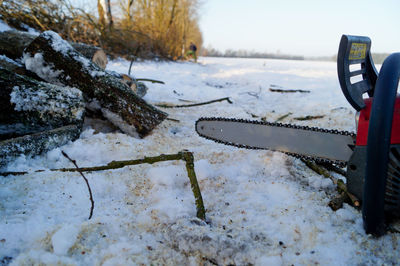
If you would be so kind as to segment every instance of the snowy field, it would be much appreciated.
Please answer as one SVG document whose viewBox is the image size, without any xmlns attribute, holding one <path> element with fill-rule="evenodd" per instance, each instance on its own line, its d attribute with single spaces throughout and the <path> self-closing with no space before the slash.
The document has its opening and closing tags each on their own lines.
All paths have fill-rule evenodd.
<svg viewBox="0 0 400 266">
<path fill-rule="evenodd" d="M 34 158 L 20 157 L 1 170 L 31 172 L 23 176 L 10 176 L 0 179 L 0 262 L 18 265 L 230 265 L 390 265 L 399 263 L 400 235 L 391 233 L 377 239 L 363 233 L 361 212 L 347 205 L 335 212 L 326 205 L 336 194 L 333 182 L 314 173 L 298 160 L 278 152 L 246 150 L 222 145 L 199 137 L 194 131 L 195 121 L 202 116 L 216 116 L 275 121 L 284 115 L 289 114 L 282 122 L 336 129 L 354 131 L 354 111 L 343 96 L 338 83 L 335 62 L 288 61 L 280 60 L 200 58 L 199 64 L 189 63 L 142 62 L 133 64 L 132 71 L 137 78 L 150 78 L 164 81 L 165 85 L 148 83 L 149 90 L 144 99 L 150 103 L 185 104 L 229 97 L 234 103 L 222 102 L 190 108 L 163 109 L 171 118 L 179 121 L 166 120 L 144 139 L 136 139 L 118 132 L 105 133 L 87 126 L 78 140 Z M 94 197 L 95 205 L 93 218 L 88 220 L 90 204 L 86 185 L 78 173 L 45 172 L 31 173 L 38 169 L 73 167 L 71 163 L 60 154 L 63 150 L 82 167 L 102 165 L 115 160 L 126 160 L 179 152 L 185 149 L 194 153 L 196 172 L 206 209 L 207 224 L 197 219 L 194 200 L 183 161 L 173 161 L 147 165 L 130 166 L 117 170 L 87 173 Z M 128 73 L 129 62 L 115 59 L 106 68 L 122 73 Z M 310 93 L 271 93 L 270 88 L 310 90 Z M 294 118 L 309 115 L 325 117 L 309 121 L 298 121 Z"/>
</svg>

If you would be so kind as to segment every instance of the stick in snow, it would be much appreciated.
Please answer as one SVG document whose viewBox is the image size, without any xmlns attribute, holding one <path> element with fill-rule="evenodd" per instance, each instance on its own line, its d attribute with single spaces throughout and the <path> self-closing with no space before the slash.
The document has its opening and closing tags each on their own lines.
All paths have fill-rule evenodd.
<svg viewBox="0 0 400 266">
<path fill-rule="evenodd" d="M 275 122 L 279 122 L 291 115 L 293 114 L 290 112 L 286 114 L 279 117 Z"/>
<path fill-rule="evenodd" d="M 289 89 L 285 90 L 287 89 L 274 89 L 270 88 L 269 90 L 272 92 L 287 93 L 293 93 L 297 92 L 304 93 L 310 93 L 310 91 L 308 90 L 304 90 L 296 89 L 298 90 Z"/>
<path fill-rule="evenodd" d="M 308 116 L 301 117 L 297 117 L 293 118 L 294 120 L 303 121 L 309 120 L 320 119 L 324 117 L 324 115 L 320 115 L 314 116 L 306 115 Z"/>
<path fill-rule="evenodd" d="M 140 81 L 146 81 L 154 83 L 165 84 L 165 82 L 157 80 L 145 78 L 138 78 L 135 80 Z"/>
<path fill-rule="evenodd" d="M 192 107 L 209 104 L 217 102 L 226 101 L 231 104 L 234 103 L 228 98 L 230 97 L 224 97 L 226 98 L 222 98 L 205 102 L 198 103 L 185 105 L 178 105 L 160 104 L 156 104 L 157 107 L 168 108 L 179 108 Z"/>
<path fill-rule="evenodd" d="M 83 178 L 87 185 L 89 193 L 90 201 L 91 201 L 91 205 L 90 214 L 88 219 L 90 220 L 92 218 L 94 207 L 94 202 L 92 194 L 91 188 L 87 179 L 83 174 L 81 170 L 78 166 L 75 160 L 73 160 L 63 151 L 62 150 L 62 155 L 72 162 L 75 166 L 76 167 L 76 171 L 78 171 Z"/>
</svg>

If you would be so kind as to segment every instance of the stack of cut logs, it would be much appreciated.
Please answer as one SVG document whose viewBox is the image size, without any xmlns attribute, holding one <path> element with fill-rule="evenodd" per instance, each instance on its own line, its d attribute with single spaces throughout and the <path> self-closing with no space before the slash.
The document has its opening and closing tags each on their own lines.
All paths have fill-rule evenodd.
<svg viewBox="0 0 400 266">
<path fill-rule="evenodd" d="M 36 155 L 62 145 L 79 137 L 85 116 L 95 113 L 106 119 L 126 134 L 137 137 L 144 137 L 166 118 L 166 114 L 145 102 L 135 91 L 135 83 L 126 76 L 113 72 L 106 71 L 107 57 L 102 49 L 84 44 L 70 43 L 64 40 L 57 34 L 51 31 L 44 32 L 38 36 L 17 31 L 0 32 L 0 167 L 4 166 L 8 161 L 22 154 L 30 156 Z"/>
</svg>

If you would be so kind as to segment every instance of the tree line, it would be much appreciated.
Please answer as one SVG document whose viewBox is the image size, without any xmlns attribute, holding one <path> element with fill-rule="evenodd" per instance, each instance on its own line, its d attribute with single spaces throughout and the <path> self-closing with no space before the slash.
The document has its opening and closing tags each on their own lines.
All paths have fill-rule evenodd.
<svg viewBox="0 0 400 266">
<path fill-rule="evenodd" d="M 210 46 L 209 46 L 205 48 L 203 46 L 201 53 L 202 56 L 219 57 L 226 57 L 249 58 L 261 58 L 276 59 L 299 60 L 305 60 L 304 56 L 290 55 L 283 54 L 277 53 L 268 53 L 264 52 L 250 51 L 242 49 L 237 50 L 229 49 L 225 50 L 225 52 L 222 52 Z"/>
<path fill-rule="evenodd" d="M 20 30 L 34 29 L 38 31 L 54 30 L 64 39 L 75 42 L 81 42 L 102 47 L 108 54 L 118 56 L 135 56 L 143 58 L 151 58 L 178 59 L 183 58 L 192 41 L 200 48 L 203 40 L 198 21 L 199 19 L 198 10 L 200 4 L 199 0 L 117 0 L 112 2 L 108 0 L 97 0 L 97 7 L 90 11 L 75 6 L 68 0 L 0 0 L 0 18 L 9 25 Z M 96 4 L 94 1 L 87 1 L 88 5 Z"/>
</svg>

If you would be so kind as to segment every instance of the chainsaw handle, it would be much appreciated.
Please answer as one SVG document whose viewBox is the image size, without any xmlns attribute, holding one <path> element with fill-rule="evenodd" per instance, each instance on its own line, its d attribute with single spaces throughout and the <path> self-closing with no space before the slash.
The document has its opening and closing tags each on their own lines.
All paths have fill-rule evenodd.
<svg viewBox="0 0 400 266">
<path fill-rule="evenodd" d="M 364 93 L 368 92 L 369 96 L 372 98 L 377 77 L 377 72 L 374 65 L 370 51 L 371 45 L 371 41 L 369 37 L 360 36 L 342 35 L 339 46 L 337 61 L 337 70 L 339 82 L 343 93 L 350 104 L 358 111 L 364 108 L 365 104 L 363 98 Z"/>
<path fill-rule="evenodd" d="M 366 170 L 365 180 L 363 190 L 363 200 L 362 215 L 366 232 L 378 236 L 382 235 L 385 231 L 384 222 L 384 214 L 385 194 L 388 166 L 391 135 L 394 108 L 400 76 L 400 53 L 393 53 L 384 61 L 379 74 L 376 83 L 369 123 L 367 147 Z"/>
</svg>

